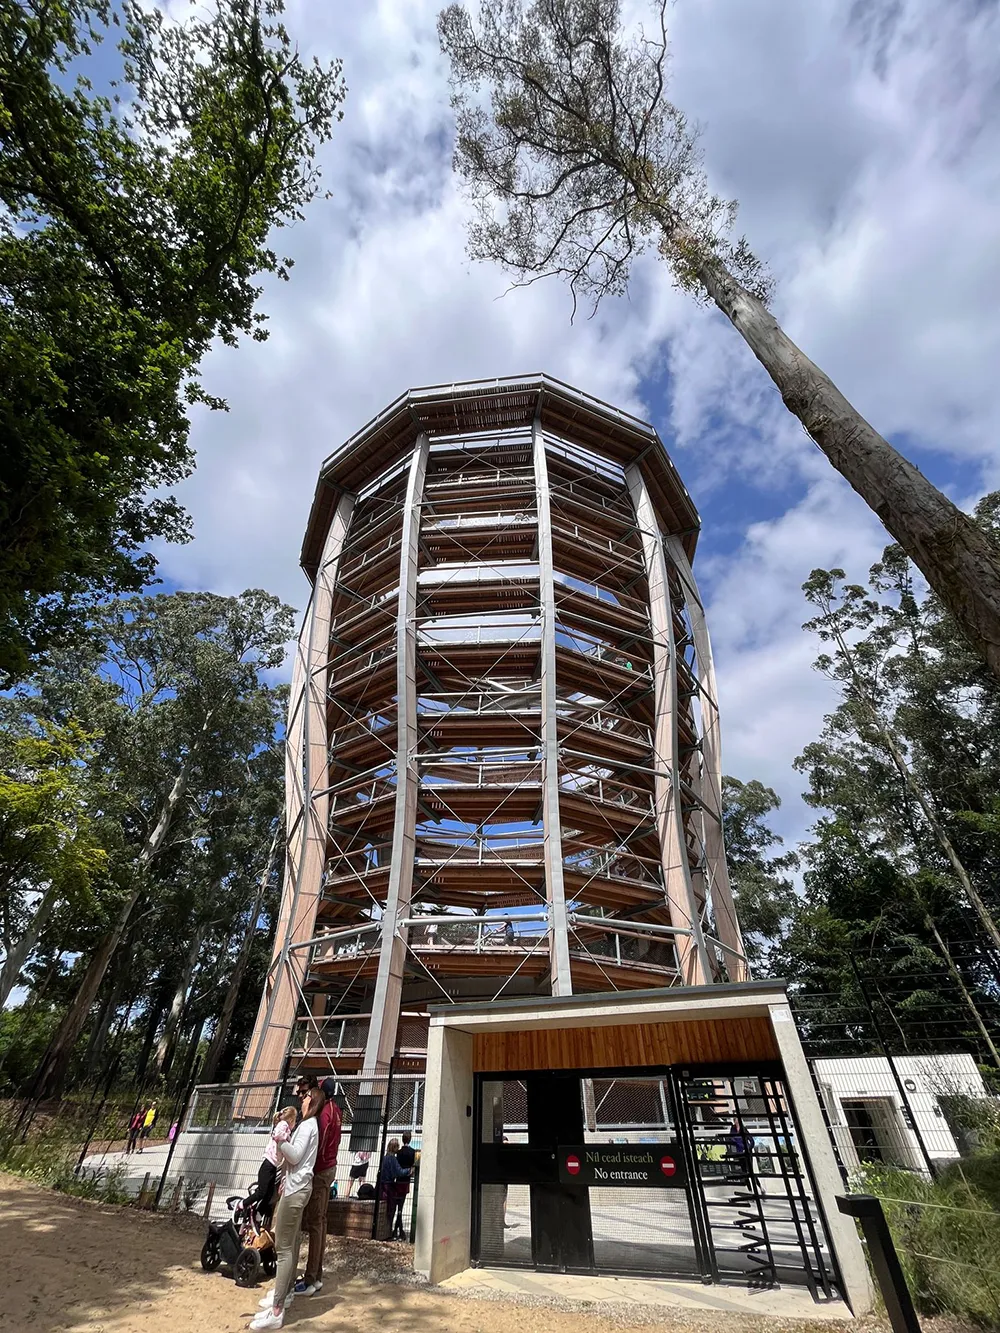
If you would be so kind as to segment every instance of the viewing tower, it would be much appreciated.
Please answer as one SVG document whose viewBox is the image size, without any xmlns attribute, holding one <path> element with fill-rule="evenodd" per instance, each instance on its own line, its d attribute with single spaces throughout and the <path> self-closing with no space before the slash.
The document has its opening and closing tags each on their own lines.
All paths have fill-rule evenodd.
<svg viewBox="0 0 1000 1333">
<path fill-rule="evenodd" d="M 313 587 L 294 661 L 287 733 L 287 858 L 273 956 L 242 1078 L 275 1078 L 291 1048 L 298 1064 L 348 1073 L 385 1067 L 394 1054 L 419 1068 L 426 1045 L 427 1005 L 476 999 L 639 989 L 747 979 L 745 957 L 729 885 L 722 835 L 719 715 L 708 630 L 691 566 L 699 527 L 697 512 L 656 432 L 646 423 L 556 381 L 538 376 L 413 389 L 392 404 L 323 463 L 300 559 Z"/>
</svg>

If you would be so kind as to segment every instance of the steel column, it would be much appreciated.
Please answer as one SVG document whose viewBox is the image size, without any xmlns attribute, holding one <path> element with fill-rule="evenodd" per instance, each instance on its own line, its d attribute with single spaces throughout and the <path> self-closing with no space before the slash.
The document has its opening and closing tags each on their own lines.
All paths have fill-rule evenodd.
<svg viewBox="0 0 1000 1333">
<path fill-rule="evenodd" d="M 713 978 L 702 933 L 689 862 L 684 829 L 679 768 L 677 671 L 672 609 L 666 562 L 656 513 L 639 466 L 630 463 L 624 471 L 636 513 L 648 583 L 649 608 L 653 645 L 655 807 L 665 894 L 673 925 L 689 928 L 692 934 L 675 936 L 679 969 L 683 984 L 707 984 Z"/>
<path fill-rule="evenodd" d="M 544 435 L 537 415 L 531 428 L 537 510 L 541 625 L 541 711 L 543 846 L 549 917 L 548 929 L 552 995 L 572 995 L 572 982 L 568 932 L 569 928 L 564 882 L 561 825 L 559 801 L 559 757 L 556 679 L 556 621 L 550 497 Z"/>
<path fill-rule="evenodd" d="M 417 437 L 410 463 L 403 514 L 396 634 L 397 747 L 396 760 L 396 795 L 389 880 L 382 924 L 377 975 L 364 1063 L 367 1072 L 389 1064 L 394 1052 L 401 1001 L 406 943 L 401 920 L 409 916 L 414 864 L 418 777 L 417 762 L 416 641 L 416 608 L 421 508 L 429 449 L 427 434 Z"/>
</svg>

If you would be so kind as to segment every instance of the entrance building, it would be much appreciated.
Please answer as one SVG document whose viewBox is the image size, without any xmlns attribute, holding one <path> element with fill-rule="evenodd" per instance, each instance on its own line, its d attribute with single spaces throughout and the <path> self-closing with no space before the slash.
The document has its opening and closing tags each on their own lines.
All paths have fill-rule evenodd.
<svg viewBox="0 0 1000 1333">
<path fill-rule="evenodd" d="M 871 1288 L 853 1223 L 839 1214 L 834 1197 L 842 1185 L 817 1098 L 780 982 L 748 983 L 442 1007 L 431 1014 L 415 1267 L 435 1283 L 470 1266 L 519 1267 L 566 1272 L 624 1274 L 768 1287 L 802 1285 L 820 1302 L 842 1296 L 858 1314 L 870 1306 Z"/>
</svg>

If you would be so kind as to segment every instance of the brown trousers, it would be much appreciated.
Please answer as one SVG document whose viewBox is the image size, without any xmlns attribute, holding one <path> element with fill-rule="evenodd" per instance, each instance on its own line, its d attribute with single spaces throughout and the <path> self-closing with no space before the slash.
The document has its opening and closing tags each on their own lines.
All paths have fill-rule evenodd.
<svg viewBox="0 0 1000 1333">
<path fill-rule="evenodd" d="M 323 1260 L 326 1242 L 328 1209 L 331 1188 L 336 1172 L 335 1167 L 319 1172 L 314 1172 L 311 1195 L 303 1213 L 302 1228 L 308 1235 L 308 1255 L 304 1278 L 307 1283 L 322 1281 L 323 1275 Z"/>
</svg>

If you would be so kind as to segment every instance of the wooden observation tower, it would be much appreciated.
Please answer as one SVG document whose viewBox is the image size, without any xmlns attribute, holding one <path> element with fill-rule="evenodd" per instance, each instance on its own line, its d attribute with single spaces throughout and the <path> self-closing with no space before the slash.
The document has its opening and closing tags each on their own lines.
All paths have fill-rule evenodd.
<svg viewBox="0 0 1000 1333">
<path fill-rule="evenodd" d="M 313 588 L 294 662 L 287 734 L 287 852 L 280 920 L 243 1080 L 276 1078 L 291 1049 L 299 1066 L 353 1073 L 381 1069 L 395 1056 L 421 1068 L 430 1004 L 644 989 L 747 978 L 745 958 L 729 885 L 722 837 L 719 717 L 709 637 L 692 567 L 699 517 L 660 439 L 651 426 L 544 375 L 414 389 L 391 405 L 323 463 L 301 557 Z"/>
</svg>

